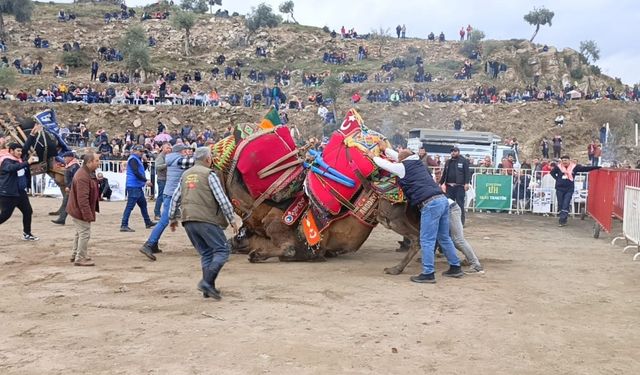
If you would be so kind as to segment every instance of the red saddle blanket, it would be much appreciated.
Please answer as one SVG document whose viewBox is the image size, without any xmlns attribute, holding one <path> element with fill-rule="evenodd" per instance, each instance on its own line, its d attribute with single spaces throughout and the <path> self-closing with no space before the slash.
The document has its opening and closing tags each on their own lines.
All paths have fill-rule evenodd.
<svg viewBox="0 0 640 375">
<path fill-rule="evenodd" d="M 323 159 L 327 164 L 351 179 L 355 182 L 355 187 L 349 187 L 340 183 L 310 172 L 306 178 L 306 184 L 308 193 L 313 195 L 315 201 L 324 206 L 331 214 L 336 215 L 341 211 L 342 205 L 340 199 L 350 201 L 360 188 L 362 184 L 356 175 L 356 170 L 359 170 L 362 176 L 366 178 L 372 174 L 375 169 L 375 167 L 371 160 L 361 151 L 357 148 L 353 147 L 349 148 L 344 144 L 345 136 L 340 132 L 334 132 L 326 146 L 323 152 Z"/>
<path fill-rule="evenodd" d="M 278 183 L 278 187 L 270 196 L 276 193 L 278 189 L 285 186 L 298 178 L 303 171 L 302 164 L 296 164 L 267 175 L 263 175 L 270 170 L 275 170 L 290 163 L 294 163 L 298 159 L 295 152 L 297 148 L 288 128 L 284 125 L 263 133 L 257 134 L 244 140 L 238 145 L 236 158 L 238 158 L 237 167 L 250 194 L 255 199 L 267 191 L 274 183 Z M 281 179 L 286 172 L 286 178 Z M 284 157 L 288 154 L 292 156 Z"/>
</svg>

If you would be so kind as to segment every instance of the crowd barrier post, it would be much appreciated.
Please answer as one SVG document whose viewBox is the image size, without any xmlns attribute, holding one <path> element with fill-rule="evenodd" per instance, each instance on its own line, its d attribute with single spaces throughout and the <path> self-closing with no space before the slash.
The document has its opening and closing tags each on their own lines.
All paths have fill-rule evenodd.
<svg viewBox="0 0 640 375">
<path fill-rule="evenodd" d="M 624 203 L 623 226 L 623 236 L 614 238 L 612 241 L 613 246 L 617 240 L 622 239 L 626 240 L 626 245 L 622 251 L 623 253 L 630 249 L 635 248 L 636 250 L 633 260 L 637 260 L 640 256 L 640 187 L 625 186 Z"/>
</svg>

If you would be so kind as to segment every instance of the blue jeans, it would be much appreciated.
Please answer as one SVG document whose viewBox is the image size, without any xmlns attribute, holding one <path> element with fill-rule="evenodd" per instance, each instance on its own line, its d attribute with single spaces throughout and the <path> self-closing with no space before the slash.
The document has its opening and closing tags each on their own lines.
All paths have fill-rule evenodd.
<svg viewBox="0 0 640 375">
<path fill-rule="evenodd" d="M 561 189 L 556 190 L 558 208 L 559 214 L 559 224 L 567 224 L 569 212 L 571 208 L 571 201 L 574 193 L 574 189 L 567 190 Z"/>
<path fill-rule="evenodd" d="M 166 195 L 162 195 L 160 199 L 159 195 L 158 201 L 162 201 L 162 213 L 160 217 L 160 221 L 154 227 L 146 243 L 153 244 L 157 244 L 161 236 L 169 223 L 169 214 L 172 196 Z"/>
<path fill-rule="evenodd" d="M 127 203 L 122 219 L 121 223 L 121 227 L 128 227 L 129 218 L 134 207 L 138 205 L 140 208 L 145 224 L 149 225 L 151 222 L 147 209 L 147 202 L 145 198 L 143 188 L 126 188 L 127 197 Z"/>
<path fill-rule="evenodd" d="M 230 250 L 226 237 L 221 227 L 217 225 L 209 223 L 192 221 L 183 223 L 186 232 L 191 242 L 201 256 L 201 264 L 202 268 L 218 273 L 229 258 Z"/>
<path fill-rule="evenodd" d="M 449 218 L 449 202 L 443 194 L 442 197 L 433 200 L 421 209 L 420 236 L 420 240 L 423 268 L 422 274 L 429 274 L 435 272 L 434 261 L 434 248 L 437 239 L 450 265 L 455 266 L 460 266 L 460 261 L 456 254 L 454 245 L 449 234 L 450 227 Z"/>
<path fill-rule="evenodd" d="M 163 204 L 164 200 L 163 194 L 165 185 L 166 185 L 166 180 L 157 180 L 158 193 L 155 204 L 154 209 L 154 215 L 159 217 L 162 213 L 161 208 Z"/>
</svg>

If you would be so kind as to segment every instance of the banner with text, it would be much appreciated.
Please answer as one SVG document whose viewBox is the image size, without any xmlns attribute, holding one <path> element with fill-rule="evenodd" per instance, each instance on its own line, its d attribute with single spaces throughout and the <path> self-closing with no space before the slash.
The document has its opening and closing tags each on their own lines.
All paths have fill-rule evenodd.
<svg viewBox="0 0 640 375">
<path fill-rule="evenodd" d="M 476 176 L 476 186 L 475 209 L 486 209 L 511 210 L 512 183 L 512 177 L 507 175 L 489 175 L 481 174 Z"/>
</svg>

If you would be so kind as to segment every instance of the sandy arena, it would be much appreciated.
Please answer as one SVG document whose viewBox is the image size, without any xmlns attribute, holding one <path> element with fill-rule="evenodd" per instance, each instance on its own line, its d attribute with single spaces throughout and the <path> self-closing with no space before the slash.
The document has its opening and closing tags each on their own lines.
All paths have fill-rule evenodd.
<svg viewBox="0 0 640 375">
<path fill-rule="evenodd" d="M 379 226 L 359 252 L 320 263 L 279 263 L 249 264 L 246 255 L 232 255 L 219 280 L 223 301 L 204 300 L 195 287 L 200 276 L 199 260 L 182 229 L 173 234 L 167 230 L 160 243 L 165 252 L 153 263 L 137 251 L 148 235 L 137 209 L 129 222 L 137 233 L 118 233 L 124 202 L 104 202 L 90 244 L 90 253 L 98 266 L 81 268 L 68 263 L 73 229 L 70 219 L 65 228 L 52 224 L 46 213 L 57 207 L 58 199 L 34 198 L 34 234 L 42 237 L 38 243 L 21 242 L 21 216 L 18 210 L 2 228 L 0 288 L 0 374 L 265 374 L 640 374 L 640 264 L 610 245 L 606 233 L 598 241 L 592 238 L 591 221 L 570 220 L 568 228 L 558 228 L 555 218 L 470 213 L 466 233 L 488 272 L 455 280 L 439 277 L 436 285 L 412 284 L 407 277 L 420 271 L 419 263 L 412 262 L 402 276 L 384 275 L 383 268 L 393 265 L 404 255 L 394 252 L 399 236 Z M 442 257 L 437 262 L 438 275 L 447 268 Z"/>
</svg>

